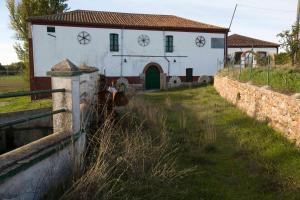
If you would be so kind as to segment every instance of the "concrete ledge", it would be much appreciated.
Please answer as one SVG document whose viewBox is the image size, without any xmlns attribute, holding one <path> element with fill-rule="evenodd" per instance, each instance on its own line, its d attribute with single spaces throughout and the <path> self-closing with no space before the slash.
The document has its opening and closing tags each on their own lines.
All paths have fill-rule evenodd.
<svg viewBox="0 0 300 200">
<path fill-rule="evenodd" d="M 19 172 L 28 168 L 36 163 L 36 162 L 48 157 L 57 151 L 61 148 L 68 144 L 74 139 L 76 140 L 80 136 L 80 132 L 74 135 L 70 135 L 70 133 L 55 133 L 17 149 L 7 153 L 0 156 L 0 183 L 7 178 L 15 175 Z"/>
<path fill-rule="evenodd" d="M 79 70 L 83 73 L 91 73 L 99 71 L 99 69 L 95 67 L 91 67 L 83 64 L 81 66 L 80 64 Z"/>
<path fill-rule="evenodd" d="M 0 120 L 1 122 L 5 122 L 22 118 L 43 113 L 52 111 L 52 108 L 44 108 L 40 109 L 37 109 L 20 111 L 5 113 L 0 113 Z M 15 127 L 27 127 L 38 126 L 47 127 L 52 126 L 52 117 L 46 117 L 44 118 L 37 119 L 28 124 L 23 124 L 15 125 Z"/>
<path fill-rule="evenodd" d="M 56 77 L 67 77 L 74 76 L 78 76 L 82 74 L 82 72 L 78 71 L 51 71 L 47 72 L 48 77 L 49 76 Z"/>
</svg>

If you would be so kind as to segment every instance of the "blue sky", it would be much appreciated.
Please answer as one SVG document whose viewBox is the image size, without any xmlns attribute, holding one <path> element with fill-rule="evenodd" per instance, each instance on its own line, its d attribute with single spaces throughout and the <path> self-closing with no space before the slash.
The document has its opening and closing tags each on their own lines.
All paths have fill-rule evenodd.
<svg viewBox="0 0 300 200">
<path fill-rule="evenodd" d="M 69 5 L 72 10 L 77 9 L 96 10 L 111 11 L 126 12 L 145 13 L 172 14 L 191 19 L 207 23 L 228 27 L 235 4 L 239 4 L 235 18 L 232 26 L 231 33 L 237 33 L 274 42 L 278 42 L 277 34 L 283 30 L 288 28 L 295 22 L 296 14 L 297 0 L 208 0 L 123 0 L 111 0 L 107 1 L 101 0 L 69 0 Z M 18 60 L 13 48 L 14 40 L 14 33 L 9 27 L 9 19 L 8 12 L 6 7 L 5 0 L 0 0 L 0 63 L 7 64 Z"/>
</svg>

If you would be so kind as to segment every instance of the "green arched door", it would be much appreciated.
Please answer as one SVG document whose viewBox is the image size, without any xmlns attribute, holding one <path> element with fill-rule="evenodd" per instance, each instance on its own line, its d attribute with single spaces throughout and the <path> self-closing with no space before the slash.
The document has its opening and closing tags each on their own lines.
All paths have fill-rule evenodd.
<svg viewBox="0 0 300 200">
<path fill-rule="evenodd" d="M 160 72 L 156 66 L 151 66 L 147 69 L 146 74 L 146 88 L 147 90 L 156 89 L 160 89 Z"/>
</svg>

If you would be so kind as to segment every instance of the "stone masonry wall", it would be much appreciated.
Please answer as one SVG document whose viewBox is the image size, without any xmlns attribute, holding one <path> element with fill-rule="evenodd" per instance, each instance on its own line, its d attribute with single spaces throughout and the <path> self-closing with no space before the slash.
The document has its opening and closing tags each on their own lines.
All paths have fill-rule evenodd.
<svg viewBox="0 0 300 200">
<path fill-rule="evenodd" d="M 227 77 L 215 76 L 214 86 L 221 96 L 237 106 L 239 108 L 244 111 L 250 116 L 255 118 L 260 121 L 265 121 L 269 122 L 270 126 L 279 131 L 284 133 L 286 137 L 300 145 L 300 99 L 297 99 L 297 95 L 291 96 L 272 91 L 267 87 L 261 87 L 255 86 L 249 83 L 242 83 L 238 81 L 231 79 Z"/>
</svg>

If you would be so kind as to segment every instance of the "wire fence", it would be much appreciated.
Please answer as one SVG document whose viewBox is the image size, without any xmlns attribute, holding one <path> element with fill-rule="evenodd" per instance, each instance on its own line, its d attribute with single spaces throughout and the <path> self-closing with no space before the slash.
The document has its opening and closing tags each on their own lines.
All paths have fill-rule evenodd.
<svg viewBox="0 0 300 200">
<path fill-rule="evenodd" d="M 17 76 L 15 75 L 22 76 L 24 74 L 23 70 L 0 70 L 0 77 L 3 76 Z"/>
<path fill-rule="evenodd" d="M 270 58 L 266 58 L 268 59 L 256 61 L 253 59 L 248 62 L 242 61 L 238 62 L 230 61 L 226 62 L 225 66 L 220 72 L 221 75 L 230 77 L 234 79 L 238 80 L 242 82 L 250 82 L 256 85 L 261 86 L 265 86 L 265 85 L 269 86 L 273 89 L 285 93 L 300 93 L 300 68 L 289 67 L 285 66 L 276 66 L 274 62 Z"/>
</svg>

